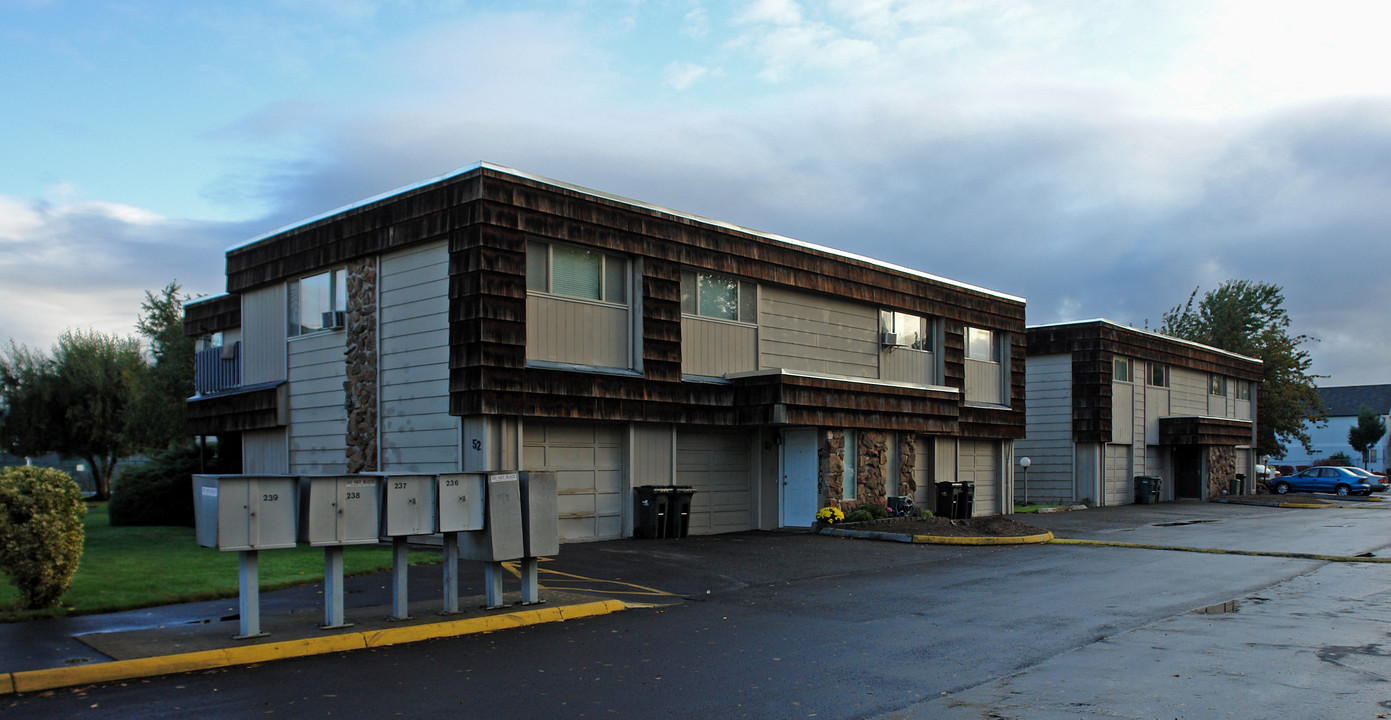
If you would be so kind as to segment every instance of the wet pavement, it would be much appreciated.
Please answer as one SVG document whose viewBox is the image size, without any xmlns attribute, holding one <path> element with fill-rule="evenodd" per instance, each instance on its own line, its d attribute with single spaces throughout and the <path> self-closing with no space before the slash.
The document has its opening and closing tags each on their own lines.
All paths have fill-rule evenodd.
<svg viewBox="0 0 1391 720">
<path fill-rule="evenodd" d="M 833 538 L 801 532 L 758 532 L 674 540 L 624 540 L 564 546 L 559 558 L 542 563 L 543 596 L 556 604 L 608 596 L 637 607 L 709 604 L 732 619 L 737 612 L 763 616 L 765 625 L 747 630 L 749 647 L 776 651 L 809 624 L 852 615 L 863 601 L 901 620 L 903 628 L 930 627 L 939 649 L 982 636 L 976 609 L 987 606 L 1005 627 L 992 631 L 1016 650 L 1004 658 L 990 650 L 999 644 L 961 645 L 950 657 L 980 671 L 947 677 L 941 698 L 891 708 L 882 695 L 850 716 L 890 712 L 886 717 L 1067 717 L 1094 714 L 1110 717 L 1243 717 L 1222 677 L 1265 686 L 1271 697 L 1333 677 L 1375 678 L 1379 646 L 1388 628 L 1355 608 L 1373 609 L 1384 617 L 1391 567 L 1364 562 L 1328 563 L 1295 558 L 1253 558 L 1111 547 L 1045 546 L 994 548 L 923 546 Z M 1391 531 L 1391 504 L 1349 502 L 1328 509 L 1304 510 L 1208 503 L 1171 503 L 1017 517 L 1063 538 L 1156 546 L 1338 555 L 1382 555 Z M 140 639 L 143 652 L 178 652 L 204 642 L 227 643 L 237 627 L 236 598 L 131 612 L 0 626 L 0 672 L 95 662 L 126 652 L 115 647 L 121 636 Z M 262 594 L 262 617 L 274 640 L 316 635 L 323 619 L 321 586 L 307 586 Z M 362 630 L 385 622 L 391 592 L 386 573 L 347 580 L 347 618 Z M 412 614 L 428 623 L 438 605 L 441 568 L 425 565 L 411 570 Z M 624 615 L 603 625 L 680 633 L 679 615 Z M 1153 704 L 1145 693 L 1162 693 L 1170 680 L 1217 710 L 1205 716 L 1197 705 Z M 1341 694 L 1313 693 L 1321 702 L 1369 702 L 1371 679 Z M 462 563 L 460 600 L 481 588 L 482 565 Z M 900 651 L 916 657 L 936 650 L 904 646 Z M 808 667 L 830 660 L 813 654 L 801 660 Z M 1293 680 L 1270 679 L 1271 672 L 1297 674 Z M 934 609 L 928 616 L 911 610 L 925 602 Z M 865 625 L 866 643 L 882 641 Z M 925 679 L 899 671 L 906 683 Z M 1178 673 L 1159 672 L 1178 662 Z"/>
</svg>

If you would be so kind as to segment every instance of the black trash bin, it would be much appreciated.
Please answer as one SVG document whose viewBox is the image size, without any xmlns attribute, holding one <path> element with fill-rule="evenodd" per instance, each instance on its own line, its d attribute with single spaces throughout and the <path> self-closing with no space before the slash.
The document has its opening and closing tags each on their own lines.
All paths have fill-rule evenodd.
<svg viewBox="0 0 1391 720">
<path fill-rule="evenodd" d="M 975 488 L 974 482 L 959 482 L 954 484 L 959 497 L 956 503 L 956 510 L 957 514 L 953 516 L 953 519 L 968 519 L 972 517 L 973 509 L 974 492 Z"/>
<path fill-rule="evenodd" d="M 687 486 L 675 486 L 668 488 L 670 495 L 667 517 L 667 530 L 666 537 L 675 538 L 682 538 L 687 537 L 689 528 L 689 519 L 692 497 L 696 492 L 694 488 Z"/>
<path fill-rule="evenodd" d="M 634 536 L 638 538 L 662 538 L 668 536 L 668 520 L 670 499 L 672 495 L 670 487 L 645 485 L 634 487 Z"/>
<path fill-rule="evenodd" d="M 1135 476 L 1135 502 L 1139 504 L 1155 504 L 1159 502 L 1162 486 L 1162 478 L 1153 476 Z"/>
<path fill-rule="evenodd" d="M 959 492 L 952 487 L 957 483 L 944 481 L 935 483 L 935 506 L 934 513 L 936 517 L 951 519 L 956 517 L 957 510 L 956 505 L 959 500 Z"/>
</svg>

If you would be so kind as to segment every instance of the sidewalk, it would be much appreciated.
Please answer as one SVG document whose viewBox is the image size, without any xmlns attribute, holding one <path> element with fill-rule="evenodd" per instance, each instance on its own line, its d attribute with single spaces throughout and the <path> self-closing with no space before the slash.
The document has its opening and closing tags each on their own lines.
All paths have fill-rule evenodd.
<svg viewBox="0 0 1391 720">
<path fill-rule="evenodd" d="M 390 573 L 378 573 L 345 580 L 345 617 L 348 627 L 320 630 L 325 618 L 322 583 L 262 593 L 260 606 L 263 637 L 235 640 L 240 628 L 237 598 L 182 604 L 115 613 L 0 624 L 0 693 L 38 691 L 52 688 L 228 666 L 471 634 L 617 612 L 625 608 L 625 603 L 592 593 L 550 589 L 542 592 L 542 603 L 524 607 L 515 580 L 509 578 L 503 600 L 511 605 L 497 610 L 483 610 L 482 564 L 461 562 L 459 613 L 442 615 L 442 569 L 437 565 L 410 568 L 408 619 L 391 619 Z"/>
</svg>

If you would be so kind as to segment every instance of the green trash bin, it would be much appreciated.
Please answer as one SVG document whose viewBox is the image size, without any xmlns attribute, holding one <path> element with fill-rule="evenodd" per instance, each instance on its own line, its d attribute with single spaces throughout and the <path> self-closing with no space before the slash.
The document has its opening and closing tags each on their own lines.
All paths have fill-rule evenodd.
<svg viewBox="0 0 1391 720">
<path fill-rule="evenodd" d="M 689 520 L 692 498 L 696 491 L 692 486 L 674 486 L 666 489 L 670 491 L 667 519 L 667 529 L 666 538 L 683 538 L 688 536 L 689 526 Z"/>
<path fill-rule="evenodd" d="M 956 517 L 960 492 L 954 490 L 954 483 L 945 481 L 935 483 L 935 513 L 936 517 L 951 519 Z"/>
<path fill-rule="evenodd" d="M 954 488 L 958 494 L 955 513 L 952 519 L 969 519 L 973 517 L 973 505 L 975 490 L 975 486 L 974 482 L 968 481 L 954 483 Z"/>
<path fill-rule="evenodd" d="M 671 487 L 646 485 L 634 487 L 634 536 L 640 538 L 661 538 L 668 537 L 668 521 L 671 492 Z"/>
<path fill-rule="evenodd" d="M 1162 486 L 1162 478 L 1153 476 L 1137 476 L 1134 478 L 1135 484 L 1135 503 L 1140 504 L 1155 504 L 1159 502 Z"/>
</svg>

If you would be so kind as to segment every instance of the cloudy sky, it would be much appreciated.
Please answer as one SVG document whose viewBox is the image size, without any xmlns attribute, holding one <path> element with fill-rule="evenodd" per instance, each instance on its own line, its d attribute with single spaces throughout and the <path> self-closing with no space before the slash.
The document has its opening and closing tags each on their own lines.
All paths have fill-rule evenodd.
<svg viewBox="0 0 1391 720">
<path fill-rule="evenodd" d="M 668 207 L 864 254 L 1027 298 L 1030 324 L 1103 317 L 1142 327 L 1189 295 L 1233 278 L 1283 285 L 1294 331 L 1319 338 L 1309 346 L 1325 385 L 1391 383 L 1391 20 L 1391 2 L 1220 1 L 870 0 L 560 0 L 502 3 L 432 0 L 266 0 L 257 4 L 147 0 L 0 0 L 0 338 L 47 349 L 65 327 L 131 332 L 143 293 L 175 279 L 196 295 L 223 291 L 223 251 L 244 239 L 361 199 L 483 160 Z"/>
</svg>

